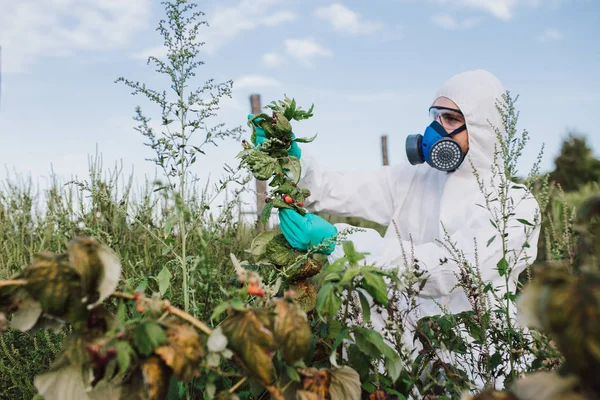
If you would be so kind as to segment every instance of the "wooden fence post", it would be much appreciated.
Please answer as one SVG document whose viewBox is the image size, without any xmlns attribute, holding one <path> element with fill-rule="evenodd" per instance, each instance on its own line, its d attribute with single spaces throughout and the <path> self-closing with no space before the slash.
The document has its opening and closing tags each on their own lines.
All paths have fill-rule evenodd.
<svg viewBox="0 0 600 400">
<path fill-rule="evenodd" d="M 381 143 L 382 161 L 384 166 L 385 166 L 389 165 L 388 154 L 387 135 L 382 135 L 381 138 Z"/>
<path fill-rule="evenodd" d="M 257 215 L 257 227 L 261 232 L 264 228 L 260 221 L 260 217 L 263 209 L 265 205 L 266 193 L 266 181 L 255 180 L 256 184 L 256 193 Z M 250 97 L 251 109 L 251 113 L 255 115 L 261 113 L 261 103 L 259 94 L 252 94 Z"/>
</svg>

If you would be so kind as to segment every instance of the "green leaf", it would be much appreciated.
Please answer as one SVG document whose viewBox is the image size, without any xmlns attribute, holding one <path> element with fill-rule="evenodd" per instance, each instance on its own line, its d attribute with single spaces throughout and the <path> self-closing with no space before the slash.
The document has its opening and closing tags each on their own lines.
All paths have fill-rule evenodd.
<svg viewBox="0 0 600 400">
<path fill-rule="evenodd" d="M 525 225 L 531 226 L 535 226 L 532 224 L 528 221 L 524 219 L 517 219 L 517 221 Z"/>
<path fill-rule="evenodd" d="M 500 276 L 504 276 L 507 272 L 509 268 L 509 264 L 507 260 L 504 257 L 498 262 L 497 266 L 498 272 Z"/>
<path fill-rule="evenodd" d="M 230 302 L 226 301 L 219 303 L 214 309 L 212 314 L 211 314 L 210 320 L 214 320 L 217 318 L 223 313 L 231 306 Z"/>
<path fill-rule="evenodd" d="M 133 342 L 138 351 L 145 356 L 149 356 L 153 352 L 155 348 L 165 344 L 167 339 L 165 332 L 161 326 L 153 322 L 145 322 L 147 323 L 142 323 L 135 328 L 133 332 Z"/>
<path fill-rule="evenodd" d="M 169 217 L 165 223 L 163 230 L 164 236 L 166 237 L 170 235 L 172 231 L 172 230 L 179 220 L 178 215 L 174 214 Z"/>
<path fill-rule="evenodd" d="M 301 379 L 296 369 L 288 365 L 286 365 L 286 373 L 289 378 L 293 381 L 295 382 L 299 382 L 302 380 Z"/>
<path fill-rule="evenodd" d="M 261 233 L 253 239 L 249 251 L 253 256 L 258 257 L 262 256 L 266 252 L 267 246 L 272 239 L 277 236 L 277 232 L 273 231 L 266 231 Z"/>
<path fill-rule="evenodd" d="M 385 346 L 382 336 L 378 332 L 365 328 L 359 327 L 355 327 L 354 332 L 355 342 L 360 351 L 371 358 L 378 359 L 382 356 L 382 352 L 380 350 L 381 347 Z"/>
<path fill-rule="evenodd" d="M 342 245 L 343 247 L 344 253 L 350 263 L 353 264 L 357 263 L 361 260 L 365 258 L 364 254 L 358 253 L 355 250 L 353 242 L 349 241 L 344 241 Z"/>
<path fill-rule="evenodd" d="M 383 305 L 387 304 L 388 299 L 387 296 L 387 287 L 385 282 L 382 276 L 376 274 L 371 272 L 363 272 L 362 274 L 363 278 L 362 285 L 367 292 L 373 297 L 376 302 Z"/>
<path fill-rule="evenodd" d="M 263 208 L 261 212 L 261 216 L 260 218 L 261 222 L 263 225 L 267 225 L 270 218 L 273 207 L 274 206 L 273 201 L 269 201 Z"/>
<path fill-rule="evenodd" d="M 309 143 L 315 140 L 317 136 L 316 134 L 315 136 L 314 136 L 310 138 L 298 138 L 294 139 L 295 142 L 300 143 Z"/>
<path fill-rule="evenodd" d="M 134 350 L 128 342 L 124 341 L 118 341 L 115 346 L 117 354 L 117 358 L 119 369 L 123 374 L 128 369 L 131 363 L 132 354 L 134 354 Z"/>
<path fill-rule="evenodd" d="M 337 313 L 341 307 L 342 301 L 340 297 L 337 293 L 337 289 L 336 284 L 331 282 L 324 285 L 320 290 L 317 297 L 316 307 L 318 314 L 322 317 L 334 317 Z"/>
<path fill-rule="evenodd" d="M 284 114 L 278 113 L 276 117 L 276 119 L 275 128 L 279 131 L 287 133 L 290 133 L 292 130 L 291 125 L 288 119 L 289 118 L 286 118 Z"/>
<path fill-rule="evenodd" d="M 295 157 L 291 156 L 285 158 L 282 166 L 286 172 L 286 176 L 295 184 L 300 180 L 301 172 L 301 164 L 299 159 Z"/>
<path fill-rule="evenodd" d="M 362 291 L 358 290 L 358 294 L 362 310 L 363 318 L 363 322 L 367 323 L 370 322 L 371 314 L 371 309 L 368 300 Z"/>
<path fill-rule="evenodd" d="M 122 324 L 124 325 L 126 320 L 126 306 L 122 299 L 121 301 L 120 299 L 119 304 L 117 310 L 116 316 L 118 321 Z"/>
<path fill-rule="evenodd" d="M 354 278 L 361 272 L 360 267 L 356 266 L 350 266 L 344 273 L 341 280 L 337 283 L 341 286 L 345 286 L 351 283 Z"/>
<path fill-rule="evenodd" d="M 395 354 L 389 354 L 385 356 L 385 369 L 389 376 L 392 380 L 393 383 L 399 378 L 401 373 L 403 369 L 403 365 L 401 360 L 399 356 Z"/>
<path fill-rule="evenodd" d="M 171 274 L 167 267 L 165 266 L 164 266 L 161 271 L 158 275 L 157 278 L 159 286 L 159 291 L 162 297 L 163 296 L 164 296 L 170 285 Z"/>
<path fill-rule="evenodd" d="M 494 240 L 495 240 L 496 236 L 495 234 L 491 239 L 489 239 L 487 243 L 487 247 L 489 247 Z"/>
</svg>

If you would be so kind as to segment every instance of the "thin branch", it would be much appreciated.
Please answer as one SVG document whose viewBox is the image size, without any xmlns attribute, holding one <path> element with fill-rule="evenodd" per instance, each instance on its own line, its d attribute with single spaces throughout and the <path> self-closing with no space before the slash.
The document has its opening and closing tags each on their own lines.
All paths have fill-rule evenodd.
<svg viewBox="0 0 600 400">
<path fill-rule="evenodd" d="M 245 376 L 240 380 L 239 380 L 235 385 L 230 388 L 228 392 L 231 394 L 235 392 L 240 386 L 246 382 L 248 378 Z"/>
<path fill-rule="evenodd" d="M 188 322 L 195 327 L 207 335 L 212 335 L 212 330 L 208 326 L 199 320 L 182 310 L 173 306 L 167 301 L 163 300 L 163 310 L 180 318 Z M 114 292 L 111 296 L 130 300 L 134 300 L 134 296 L 130 294 L 126 293 L 118 292 Z M 147 302 L 153 301 L 144 297 L 143 299 Z"/>
<path fill-rule="evenodd" d="M 22 279 L 19 279 L 15 280 L 8 280 L 0 281 L 0 287 L 11 286 L 23 286 L 27 284 L 29 282 L 26 280 Z"/>
</svg>

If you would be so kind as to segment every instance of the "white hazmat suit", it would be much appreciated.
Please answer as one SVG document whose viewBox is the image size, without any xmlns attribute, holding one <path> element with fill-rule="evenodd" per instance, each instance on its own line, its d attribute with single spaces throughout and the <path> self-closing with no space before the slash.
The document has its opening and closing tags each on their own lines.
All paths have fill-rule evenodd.
<svg viewBox="0 0 600 400">
<path fill-rule="evenodd" d="M 485 183 L 493 179 L 492 169 L 495 147 L 498 143 L 494 126 L 504 133 L 502 117 L 495 106 L 505 92 L 498 79 L 488 72 L 481 70 L 474 70 L 455 75 L 440 88 L 434 98 L 445 97 L 455 102 L 464 115 L 468 131 L 469 149 L 466 159 L 456 171 L 450 173 L 439 171 L 426 164 L 410 165 L 407 161 L 393 166 L 386 166 L 372 172 L 346 173 L 323 171 L 309 154 L 303 153 L 300 186 L 308 188 L 312 193 L 305 203 L 309 210 L 337 215 L 360 217 L 387 226 L 387 231 L 383 238 L 374 230 L 352 234 L 348 239 L 353 241 L 357 251 L 371 253 L 367 260 L 381 267 L 403 267 L 404 263 L 396 226 L 405 249 L 411 250 L 410 236 L 414 247 L 414 257 L 430 277 L 420 294 L 418 308 L 411 317 L 413 325 L 421 317 L 436 315 L 442 313 L 436 302 L 443 304 L 451 313 L 458 313 L 472 309 L 467 297 L 456 284 L 459 267 L 450 257 L 449 252 L 435 240 L 444 240 L 444 226 L 451 239 L 475 266 L 475 238 L 478 244 L 477 257 L 482 279 L 503 291 L 506 287 L 505 278 L 498 274 L 497 265 L 503 256 L 501 240 L 495 240 L 486 248 L 487 241 L 498 233 L 490 221 L 489 211 L 481 207 L 485 202 L 472 167 L 471 162 Z M 532 263 L 536 256 L 539 226 L 526 235 L 523 224 L 516 219 L 532 220 L 540 210 L 534 197 L 521 189 L 511 189 L 510 195 L 518 205 L 508 225 L 508 249 L 521 249 L 527 240 L 530 244 L 528 255 Z M 510 288 L 514 293 L 518 275 L 527 265 L 523 260 L 512 271 Z M 344 254 L 339 245 L 330 257 L 331 261 Z M 406 331 L 404 339 L 412 345 L 412 332 Z M 375 328 L 383 328 L 381 319 L 374 321 Z M 338 230 L 348 226 L 339 225 Z"/>
</svg>

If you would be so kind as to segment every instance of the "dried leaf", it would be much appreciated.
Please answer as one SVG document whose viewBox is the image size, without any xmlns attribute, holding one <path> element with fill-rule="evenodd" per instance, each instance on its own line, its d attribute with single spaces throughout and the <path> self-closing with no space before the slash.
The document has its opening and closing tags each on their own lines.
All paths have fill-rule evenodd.
<svg viewBox="0 0 600 400">
<path fill-rule="evenodd" d="M 156 356 L 152 356 L 143 361 L 140 368 L 147 397 L 144 397 L 148 400 L 163 400 L 166 398 L 168 391 L 170 377 L 172 372 L 160 358 Z"/>
<path fill-rule="evenodd" d="M 303 311 L 308 313 L 314 309 L 316 304 L 317 295 L 318 293 L 315 286 L 310 283 L 306 280 L 301 280 L 294 284 L 288 288 L 294 292 L 293 297 L 294 301 L 298 304 Z"/>
<path fill-rule="evenodd" d="M 52 253 L 43 253 L 37 255 L 34 263 L 24 269 L 23 276 L 29 283 L 24 287 L 31 297 L 39 302 L 44 313 L 74 322 L 85 317 L 85 307 L 81 305 L 81 293 L 80 278 L 77 272 L 69 265 L 65 256 L 50 254 Z"/>
<path fill-rule="evenodd" d="M 340 368 L 330 370 L 331 382 L 329 388 L 330 400 L 360 400 L 361 396 L 361 383 L 359 374 L 353 369 L 347 366 L 344 366 Z"/>
<path fill-rule="evenodd" d="M 167 331 L 167 344 L 154 350 L 173 371 L 178 380 L 188 382 L 197 374 L 201 360 L 206 354 L 199 335 L 195 329 L 189 325 L 174 319 L 169 322 L 169 327 Z"/>
<path fill-rule="evenodd" d="M 301 359 L 309 351 L 311 338 L 311 331 L 305 313 L 296 305 L 286 299 L 279 298 L 274 300 L 276 314 L 274 320 L 273 332 L 276 341 L 280 347 L 281 354 L 285 361 L 292 365 Z"/>
<path fill-rule="evenodd" d="M 272 359 L 276 346 L 273 334 L 254 311 L 250 310 L 243 312 L 238 312 L 224 320 L 221 325 L 223 332 L 228 340 L 228 346 L 240 359 L 244 368 L 256 377 L 263 385 L 271 384 L 273 371 Z"/>
<path fill-rule="evenodd" d="M 316 394 L 320 398 L 327 399 L 329 394 L 330 378 L 330 374 L 328 370 L 324 369 L 308 368 L 303 369 L 299 369 L 298 371 L 302 377 L 302 389 L 305 391 Z"/>
<path fill-rule="evenodd" d="M 120 278 L 121 266 L 119 258 L 114 251 L 90 237 L 81 236 L 73 239 L 67 244 L 67 254 L 69 258 L 69 262 L 73 269 L 77 271 L 80 277 L 83 295 L 88 297 L 86 302 L 96 305 L 100 303 L 115 291 Z"/>
</svg>

